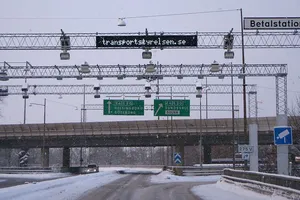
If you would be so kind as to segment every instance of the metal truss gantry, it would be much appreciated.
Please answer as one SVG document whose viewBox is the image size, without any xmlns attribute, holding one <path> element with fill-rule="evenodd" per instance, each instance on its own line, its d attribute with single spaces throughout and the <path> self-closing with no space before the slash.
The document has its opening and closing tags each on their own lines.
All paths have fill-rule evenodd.
<svg viewBox="0 0 300 200">
<path fill-rule="evenodd" d="M 27 95 L 95 95 L 94 85 L 28 85 Z M 119 95 L 121 99 L 123 95 L 125 98 L 126 95 L 139 95 L 141 98 L 145 92 L 145 85 L 141 84 L 129 85 L 121 84 L 119 85 L 101 85 L 98 94 L 103 95 Z M 165 94 L 169 95 L 172 90 L 172 94 L 177 95 L 192 95 L 196 94 L 196 84 L 151 84 L 151 92 L 154 94 L 158 94 L 162 95 Z M 204 95 L 219 94 L 231 94 L 231 84 L 209 84 L 206 86 L 210 89 L 204 93 Z M 0 96 L 17 95 L 22 95 L 22 85 L 2 85 L 0 88 Z M 226 111 L 231 111 L 231 106 L 227 105 L 207 105 L 206 107 L 202 106 L 203 110 Z M 257 89 L 255 84 L 248 84 L 246 87 L 247 95 L 248 93 L 249 103 L 251 99 L 257 99 Z M 243 94 L 243 84 L 233 84 L 233 90 L 234 94 Z M 101 108 L 101 104 L 85 104 L 88 106 L 83 110 L 98 110 Z M 251 101 L 248 106 L 249 112 L 258 114 L 252 109 L 257 109 L 257 101 Z M 191 110 L 200 110 L 200 105 L 191 105 Z M 145 110 L 152 110 L 152 105 L 145 105 Z M 235 105 L 234 110 L 239 111 L 238 105 Z M 87 115 L 84 111 L 83 116 Z M 257 115 L 253 116 L 253 117 L 257 118 Z M 140 98 L 137 96 L 135 96 L 135 98 Z"/>
<path fill-rule="evenodd" d="M 277 76 L 278 74 L 287 75 L 287 69 L 286 64 L 245 64 L 245 73 L 243 73 L 243 64 L 220 64 L 220 71 L 211 73 L 211 64 L 179 65 L 155 65 L 156 72 L 152 73 L 146 72 L 147 65 L 89 65 L 90 73 L 82 73 L 80 65 L 56 66 L 36 66 L 32 65 L 28 62 L 20 63 L 13 63 L 3 62 L 2 67 L 0 64 L 0 71 L 5 72 L 5 76 L 1 72 L 0 77 L 2 79 L 7 79 L 54 78 L 58 79 L 69 78 L 75 78 L 79 79 L 86 78 L 95 78 L 99 79 L 108 78 L 116 78 L 121 79 L 129 77 L 140 79 L 157 79 L 167 77 L 175 77 L 179 78 L 188 77 L 196 77 L 200 78 L 209 77 L 217 77 L 221 78 L 235 76 L 233 77 L 257 76 Z"/>
<path fill-rule="evenodd" d="M 2 33 L 0 36 L 0 50 L 61 50 L 61 46 L 60 39 L 62 35 L 61 33 Z M 294 32 L 244 32 L 244 48 L 300 48 L 300 34 Z M 223 48 L 224 36 L 228 34 L 228 32 L 164 32 L 163 36 L 172 35 L 197 35 L 197 47 L 165 47 L 163 48 L 196 49 L 219 49 Z M 96 47 L 96 36 L 116 36 L 129 35 L 134 36 L 145 35 L 145 33 L 139 33 L 65 33 L 70 39 L 70 50 L 98 49 Z M 242 37 L 240 32 L 233 32 L 234 40 L 233 48 L 242 48 Z M 161 35 L 161 32 L 149 32 L 148 35 Z M 141 47 L 123 47 L 124 49 L 132 48 L 130 49 L 143 48 Z M 161 48 L 160 46 L 152 48 Z M 113 49 L 107 47 L 104 49 Z M 121 47 L 113 47 L 119 49 Z"/>
<path fill-rule="evenodd" d="M 94 85 L 28 85 L 28 95 L 79 95 L 83 94 L 90 95 L 95 95 Z M 145 84 L 115 84 L 113 85 L 100 85 L 99 94 L 104 95 L 125 95 L 129 94 L 140 95 L 144 95 L 145 91 Z M 172 89 L 172 94 L 196 94 L 196 84 L 151 84 L 151 93 L 156 94 L 165 94 L 170 94 Z M 231 94 L 231 84 L 209 84 L 206 86 L 210 89 L 204 93 L 211 94 Z M 0 85 L 0 95 L 4 96 L 11 95 L 22 95 L 22 85 Z M 233 87 L 234 94 L 243 94 L 243 84 L 234 84 Z M 254 92 L 256 93 L 257 89 L 255 84 L 247 84 L 246 89 L 246 93 Z"/>
</svg>

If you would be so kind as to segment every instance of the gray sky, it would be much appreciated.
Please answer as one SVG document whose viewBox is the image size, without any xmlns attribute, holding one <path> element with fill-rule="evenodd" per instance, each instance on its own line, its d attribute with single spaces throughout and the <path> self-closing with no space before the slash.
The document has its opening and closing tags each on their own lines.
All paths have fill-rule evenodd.
<svg viewBox="0 0 300 200">
<path fill-rule="evenodd" d="M 233 27 L 235 32 L 240 30 L 240 20 L 238 11 L 219 13 L 169 17 L 138 19 L 127 19 L 127 27 L 117 27 L 117 17 L 189 12 L 242 8 L 245 16 L 299 16 L 300 0 L 283 1 L 279 0 L 255 0 L 249 1 L 233 0 L 227 1 L 219 0 L 201 1 L 197 0 L 183 1 L 176 0 L 170 1 L 154 0 L 150 1 L 140 0 L 132 0 L 128 1 L 120 0 L 104 1 L 88 0 L 84 1 L 72 0 L 30 0 L 22 1 L 12 0 L 3 2 L 0 18 L 14 17 L 37 18 L 36 20 L 6 20 L 0 19 L 2 33 L 15 32 L 51 32 L 59 32 L 61 28 L 66 32 L 134 32 L 139 31 L 143 33 L 146 27 L 149 31 L 179 32 L 198 31 L 228 31 Z M 141 50 L 95 50 L 91 51 L 71 51 L 71 59 L 67 61 L 61 61 L 59 57 L 59 51 L 1 51 L 0 61 L 17 62 L 29 61 L 33 65 L 57 65 L 64 64 L 68 65 L 81 64 L 86 61 L 92 64 L 144 64 L 149 62 L 141 58 Z M 296 96 L 300 94 L 299 86 L 299 49 L 266 49 L 262 50 L 256 49 L 246 49 L 246 63 L 281 63 L 288 64 L 288 100 L 290 106 Z M 229 63 L 223 57 L 223 50 L 154 50 L 153 61 L 163 64 L 193 64 L 210 63 L 216 60 L 220 63 Z M 259 116 L 275 116 L 275 78 L 251 78 L 246 82 L 258 84 Z M 1 123 L 23 123 L 23 100 L 21 96 L 10 96 L 5 98 L 4 102 L 1 106 L 2 114 Z M 73 108 L 52 102 L 48 102 L 47 111 L 47 122 L 67 122 L 80 120 L 80 111 Z M 88 111 L 88 121 L 131 120 L 155 119 L 152 112 L 146 112 L 144 117 L 112 116 L 103 116 L 102 111 Z M 42 123 L 43 107 L 28 107 L 27 123 Z M 71 104 L 80 107 L 83 96 L 64 96 L 62 100 L 55 96 L 46 96 L 47 99 Z M 209 104 L 231 104 L 230 95 L 209 95 Z M 75 79 L 62 80 L 61 84 L 94 84 L 99 81 L 93 79 L 87 79 L 79 81 Z M 105 84 L 138 83 L 143 84 L 146 82 L 127 79 L 123 81 L 118 81 L 114 79 L 105 79 L 100 83 Z M 111 20 L 65 20 L 38 19 L 38 18 L 50 18 L 58 17 L 65 18 L 114 18 Z M 59 84 L 57 80 L 39 79 L 41 80 L 28 80 L 29 84 Z M 197 79 L 185 79 L 179 81 L 175 79 L 164 79 L 162 83 L 195 83 Z M 231 117 L 231 112 L 210 112 L 208 117 Z M 230 83 L 230 79 L 220 80 L 216 78 L 210 78 L 207 83 Z M 29 102 L 42 103 L 44 96 L 30 96 Z M 241 50 L 235 50 L 235 58 L 232 63 L 241 63 Z M 93 96 L 87 96 L 87 103 L 102 103 L 103 98 L 94 100 Z M 242 110 L 242 95 L 235 95 L 235 102 Z M 21 84 L 25 81 L 10 80 L 9 82 L 1 82 L 0 84 Z M 199 100 L 194 95 L 190 97 L 192 104 L 198 104 Z M 192 111 L 191 118 L 197 118 L 200 114 Z M 235 83 L 242 83 L 240 79 L 235 79 Z M 151 103 L 153 99 L 147 99 L 145 103 Z M 243 116 L 241 110 L 239 116 Z"/>
</svg>

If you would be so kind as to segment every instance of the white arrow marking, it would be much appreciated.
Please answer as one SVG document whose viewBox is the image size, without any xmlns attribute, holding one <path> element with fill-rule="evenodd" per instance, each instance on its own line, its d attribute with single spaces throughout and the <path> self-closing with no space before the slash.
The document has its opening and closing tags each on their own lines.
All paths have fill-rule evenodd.
<svg viewBox="0 0 300 200">
<path fill-rule="evenodd" d="M 156 116 L 160 109 L 163 108 L 163 104 L 161 103 L 160 103 L 156 112 L 155 111 L 155 116 Z"/>
<path fill-rule="evenodd" d="M 112 101 L 109 101 L 107 102 L 108 106 L 108 111 L 109 115 L 111 111 L 111 107 L 110 107 L 112 103 L 110 102 Z"/>
</svg>

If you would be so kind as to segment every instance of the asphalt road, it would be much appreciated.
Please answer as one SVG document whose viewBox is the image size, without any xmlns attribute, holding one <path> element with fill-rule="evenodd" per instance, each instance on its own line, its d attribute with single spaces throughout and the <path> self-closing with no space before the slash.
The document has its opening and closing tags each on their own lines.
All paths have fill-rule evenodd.
<svg viewBox="0 0 300 200">
<path fill-rule="evenodd" d="M 189 190 L 194 186 L 204 184 L 202 183 L 186 183 L 188 182 L 180 183 L 174 183 L 154 184 L 149 182 L 149 175 L 129 175 L 111 183 L 98 188 L 84 195 L 79 198 L 81 200 L 103 200 L 101 199 L 110 200 L 164 200 L 199 200 L 199 198 L 193 195 Z"/>
</svg>

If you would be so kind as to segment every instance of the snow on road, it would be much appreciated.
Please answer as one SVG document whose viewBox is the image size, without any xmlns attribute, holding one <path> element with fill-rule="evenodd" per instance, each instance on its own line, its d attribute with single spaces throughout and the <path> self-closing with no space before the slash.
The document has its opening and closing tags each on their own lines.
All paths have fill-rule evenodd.
<svg viewBox="0 0 300 200">
<path fill-rule="evenodd" d="M 36 184 L 29 184 L 0 189 L 0 200 L 23 200 L 27 199 L 34 200 L 54 200 L 73 200 L 79 197 L 86 192 L 101 186 L 125 176 L 109 171 L 106 172 L 102 172 L 90 174 L 74 176 L 70 177 L 41 182 L 37 182 Z"/>
<path fill-rule="evenodd" d="M 164 183 L 181 182 L 217 182 L 221 177 L 220 175 L 206 176 L 177 176 L 168 171 L 164 171 L 159 174 L 160 175 L 155 175 L 151 176 L 150 181 L 153 183 Z"/>
<path fill-rule="evenodd" d="M 144 168 L 128 167 L 101 167 L 100 166 L 99 171 L 119 171 L 121 170 L 125 172 L 126 173 L 141 173 L 139 174 L 148 173 L 155 173 L 155 174 L 160 172 L 163 170 L 160 168 Z"/>
<path fill-rule="evenodd" d="M 191 191 L 202 199 L 205 200 L 221 200 L 219 199 L 226 200 L 287 200 L 286 198 L 278 196 L 271 196 L 260 194 L 256 192 L 249 190 L 243 188 L 237 185 L 232 184 L 223 182 L 224 181 L 218 181 L 218 182 L 214 184 L 204 185 L 193 187 Z"/>
</svg>

